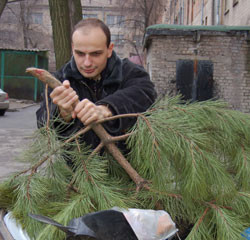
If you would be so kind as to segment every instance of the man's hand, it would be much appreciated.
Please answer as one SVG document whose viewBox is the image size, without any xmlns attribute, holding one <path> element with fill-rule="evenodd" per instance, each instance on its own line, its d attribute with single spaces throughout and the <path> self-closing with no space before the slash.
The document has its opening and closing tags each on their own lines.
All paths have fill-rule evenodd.
<svg viewBox="0 0 250 240">
<path fill-rule="evenodd" d="M 102 119 L 112 116 L 112 113 L 108 107 L 104 105 L 96 105 L 87 99 L 85 99 L 83 100 L 77 104 L 72 115 L 73 118 L 77 117 L 85 126 Z"/>
<path fill-rule="evenodd" d="M 65 121 L 69 121 L 71 120 L 74 108 L 74 106 L 78 101 L 78 97 L 76 93 L 70 86 L 70 84 L 68 80 L 65 80 L 62 85 L 62 86 L 57 87 L 51 92 L 50 96 L 53 102 L 54 103 L 58 105 L 60 111 L 60 115 L 64 118 Z"/>
</svg>

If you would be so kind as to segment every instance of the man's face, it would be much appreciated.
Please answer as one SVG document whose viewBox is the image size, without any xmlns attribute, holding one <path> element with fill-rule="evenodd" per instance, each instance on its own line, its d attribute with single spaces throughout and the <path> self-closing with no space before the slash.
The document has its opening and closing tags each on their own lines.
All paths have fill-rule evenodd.
<svg viewBox="0 0 250 240">
<path fill-rule="evenodd" d="M 108 48 L 107 43 L 106 37 L 102 29 L 98 27 L 90 28 L 91 27 L 76 30 L 73 34 L 72 39 L 72 50 L 73 54 L 78 70 L 84 77 L 89 78 L 94 78 L 98 76 L 105 68 L 107 63 L 107 59 L 111 57 L 112 53 L 113 45 L 112 43 Z"/>
</svg>

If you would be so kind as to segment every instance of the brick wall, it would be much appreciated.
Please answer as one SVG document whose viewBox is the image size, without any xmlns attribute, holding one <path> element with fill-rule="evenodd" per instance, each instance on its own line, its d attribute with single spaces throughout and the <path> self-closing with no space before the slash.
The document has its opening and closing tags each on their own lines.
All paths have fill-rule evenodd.
<svg viewBox="0 0 250 240">
<path fill-rule="evenodd" d="M 200 37 L 196 38 L 197 31 L 177 30 L 159 30 L 159 34 L 148 34 L 145 44 L 147 55 L 146 59 L 147 68 L 155 85 L 159 95 L 165 94 L 176 95 L 176 61 L 185 59 L 192 60 L 210 60 L 213 64 L 213 78 L 214 82 L 213 97 L 226 100 L 230 105 L 234 109 L 240 110 L 244 112 L 250 112 L 250 46 L 249 31 L 231 31 L 227 32 L 219 31 L 198 31 Z M 162 35 L 160 32 L 164 32 Z"/>
</svg>

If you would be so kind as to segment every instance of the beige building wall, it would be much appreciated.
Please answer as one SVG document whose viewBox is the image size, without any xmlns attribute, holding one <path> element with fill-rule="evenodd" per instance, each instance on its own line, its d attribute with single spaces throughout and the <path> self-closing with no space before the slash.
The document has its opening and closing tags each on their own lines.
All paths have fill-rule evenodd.
<svg viewBox="0 0 250 240">
<path fill-rule="evenodd" d="M 121 58 L 129 57 L 137 54 L 137 50 L 142 53 L 142 45 L 139 38 L 143 36 L 139 36 L 136 38 L 134 38 L 134 32 L 131 28 L 128 21 L 127 21 L 129 10 L 123 9 L 122 8 L 117 0 L 82 0 L 83 13 L 83 17 L 96 17 L 105 22 L 109 26 L 111 33 L 111 40 L 114 44 L 114 49 Z M 131 16 L 133 16 L 133 12 L 131 12 Z"/>
<path fill-rule="evenodd" d="M 1 16 L 0 21 L 0 46 L 3 48 L 9 48 L 13 46 L 13 45 L 18 46 L 23 46 L 23 33 L 17 30 L 20 29 L 19 17 L 20 15 L 20 8 L 18 7 L 18 3 L 13 3 L 12 8 L 5 8 Z"/>
<path fill-rule="evenodd" d="M 166 5 L 170 12 L 168 13 L 169 17 L 165 19 L 170 19 L 165 23 L 172 24 L 197 25 L 224 25 L 239 26 L 250 25 L 250 0 L 184 0 L 171 0 Z M 184 22 L 180 21 L 180 18 L 183 13 Z"/>
<path fill-rule="evenodd" d="M 0 47 L 3 48 L 24 49 L 26 47 L 30 49 L 49 50 L 49 70 L 54 72 L 55 68 L 55 59 L 53 47 L 52 30 L 49 11 L 48 0 L 33 0 L 24 2 L 24 13 L 22 14 L 20 6 L 21 2 L 17 2 L 9 3 L 5 8 L 2 14 L 0 21 Z M 24 39 L 25 37 L 27 40 L 27 46 L 25 46 Z M 26 26 L 26 28 L 23 23 L 22 18 L 23 16 Z"/>
<path fill-rule="evenodd" d="M 193 16 L 193 21 L 190 20 L 190 24 L 186 24 L 189 25 L 216 25 L 217 19 L 216 9 L 213 1 L 210 0 L 204 1 L 204 5 L 202 5 L 202 1 L 200 0 L 198 0 L 195 5 L 195 10 Z M 219 15 L 218 18 L 219 20 Z"/>
<path fill-rule="evenodd" d="M 202 3 L 201 5 L 202 0 L 200 0 L 199 2 L 198 0 L 200 10 L 195 16 L 193 23 L 193 25 L 220 25 L 239 26 L 250 25 L 250 1 L 242 0 L 210 0 L 204 1 L 203 14 L 203 19 L 202 16 Z M 202 24 L 201 22 L 201 17 L 203 20 Z"/>
<path fill-rule="evenodd" d="M 168 5 L 167 7 L 169 10 L 170 11 L 168 19 L 170 21 L 167 23 L 172 24 L 182 24 L 182 5 L 184 1 L 182 0 L 177 0 L 175 1 L 171 0 L 166 4 Z"/>
<path fill-rule="evenodd" d="M 224 5 L 222 11 L 222 24 L 227 25 L 238 25 L 242 26 L 246 25 L 250 25 L 250 1 L 248 0 L 236 0 L 238 1 L 232 0 L 225 0 L 223 1 Z M 233 3 L 235 2 L 236 4 Z"/>
<path fill-rule="evenodd" d="M 25 3 L 26 9 L 25 15 L 29 30 L 24 33 L 23 25 L 20 20 L 21 18 L 20 2 L 9 3 L 6 8 L 5 8 L 0 20 L 0 47 L 2 48 L 25 49 L 24 36 L 29 37 L 27 48 L 33 49 L 36 48 L 41 50 L 45 49 L 49 50 L 49 71 L 56 71 L 55 63 L 54 48 L 53 44 L 52 31 L 48 0 L 26 0 L 22 2 Z M 125 14 L 131 13 L 130 18 L 133 14 L 133 12 L 129 11 L 122 13 L 121 8 L 119 4 L 119 0 L 82 0 L 82 7 L 83 17 L 96 17 L 102 20 L 110 27 L 112 35 L 112 41 L 115 45 L 115 50 L 121 58 L 128 57 L 137 54 L 137 50 L 142 53 L 142 43 L 139 41 L 142 39 L 142 35 L 135 36 L 133 31 L 126 20 Z"/>
</svg>

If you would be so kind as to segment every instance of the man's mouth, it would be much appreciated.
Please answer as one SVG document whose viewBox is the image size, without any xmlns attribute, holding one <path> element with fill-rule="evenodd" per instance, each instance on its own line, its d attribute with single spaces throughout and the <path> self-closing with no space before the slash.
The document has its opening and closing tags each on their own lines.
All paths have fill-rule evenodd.
<svg viewBox="0 0 250 240">
<path fill-rule="evenodd" d="M 84 69 L 84 72 L 89 74 L 94 72 L 96 70 L 94 69 Z"/>
</svg>

